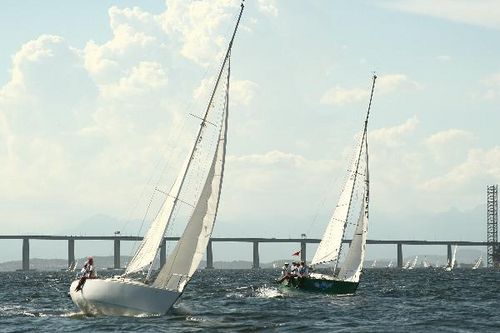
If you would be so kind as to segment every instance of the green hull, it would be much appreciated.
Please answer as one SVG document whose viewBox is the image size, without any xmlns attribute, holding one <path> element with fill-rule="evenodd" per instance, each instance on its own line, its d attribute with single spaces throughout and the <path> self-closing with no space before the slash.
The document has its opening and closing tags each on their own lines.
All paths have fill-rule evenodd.
<svg viewBox="0 0 500 333">
<path fill-rule="evenodd" d="M 281 284 L 286 287 L 299 289 L 308 291 L 325 293 L 332 294 L 353 294 L 357 289 L 359 282 L 352 282 L 336 280 L 305 277 L 307 278 L 295 278 L 284 280 Z"/>
</svg>

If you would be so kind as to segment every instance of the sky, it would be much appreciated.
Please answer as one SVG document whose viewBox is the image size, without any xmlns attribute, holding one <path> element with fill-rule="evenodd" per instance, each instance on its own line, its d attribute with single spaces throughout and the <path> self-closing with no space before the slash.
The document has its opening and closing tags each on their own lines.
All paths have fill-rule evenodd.
<svg viewBox="0 0 500 333">
<path fill-rule="evenodd" d="M 355 140 L 362 128 L 373 72 L 378 74 L 369 127 L 371 191 L 369 239 L 485 240 L 486 236 L 486 186 L 500 182 L 500 148 L 498 138 L 500 87 L 500 2 L 493 0 L 392 0 L 348 1 L 248 0 L 232 52 L 228 152 L 223 191 L 214 237 L 231 237 L 320 237 L 336 204 Z M 138 227 L 155 186 L 168 189 L 195 135 L 196 119 L 188 114 L 201 115 L 239 11 L 239 0 L 206 0 L 46 2 L 5 0 L 0 13 L 0 234 L 111 234 L 115 229 L 132 236 L 144 231 Z M 236 244 L 214 249 L 216 259 L 249 259 L 252 248 Z M 54 246 L 36 241 L 31 250 L 37 257 L 65 256 L 65 244 Z M 20 259 L 20 241 L 0 243 L 0 260 Z M 282 245 L 272 254 L 281 258 L 297 249 L 291 245 Z M 368 257 L 395 253 L 394 249 L 369 248 Z M 97 251 L 110 254 L 112 245 L 102 245 Z M 261 260 L 273 259 L 271 254 L 261 254 Z M 76 248 L 84 256 L 88 245 Z"/>
</svg>

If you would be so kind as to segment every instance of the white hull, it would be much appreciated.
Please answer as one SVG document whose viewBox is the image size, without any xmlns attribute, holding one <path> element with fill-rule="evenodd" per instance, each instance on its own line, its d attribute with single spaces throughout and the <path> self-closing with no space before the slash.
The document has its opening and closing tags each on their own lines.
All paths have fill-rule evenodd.
<svg viewBox="0 0 500 333">
<path fill-rule="evenodd" d="M 77 292 L 75 289 L 78 283 L 78 280 L 73 281 L 70 288 L 70 295 L 74 303 L 86 314 L 99 315 L 134 316 L 145 314 L 154 314 L 163 315 L 168 311 L 180 296 L 181 292 L 155 288 L 133 280 L 109 278 L 111 279 L 87 279 L 82 290 Z"/>
</svg>

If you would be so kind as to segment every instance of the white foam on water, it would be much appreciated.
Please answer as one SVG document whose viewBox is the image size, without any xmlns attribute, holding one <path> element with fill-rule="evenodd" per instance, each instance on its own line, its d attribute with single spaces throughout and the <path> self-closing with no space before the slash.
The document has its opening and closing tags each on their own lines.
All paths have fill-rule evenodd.
<svg viewBox="0 0 500 333">
<path fill-rule="evenodd" d="M 273 288 L 265 286 L 264 287 L 260 287 L 257 289 L 256 290 L 256 295 L 257 297 L 266 298 L 279 298 L 284 296 L 277 288 Z"/>
</svg>

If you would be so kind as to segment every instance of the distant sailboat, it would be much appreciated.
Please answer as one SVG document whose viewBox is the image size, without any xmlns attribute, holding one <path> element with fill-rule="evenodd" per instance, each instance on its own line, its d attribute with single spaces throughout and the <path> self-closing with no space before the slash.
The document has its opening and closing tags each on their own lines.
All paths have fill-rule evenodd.
<svg viewBox="0 0 500 333">
<path fill-rule="evenodd" d="M 450 271 L 454 269 L 456 265 L 456 259 L 457 245 L 455 245 L 452 253 L 452 257 L 448 264 L 445 268 L 446 271 Z"/>
<path fill-rule="evenodd" d="M 422 259 L 422 264 L 423 268 L 429 268 L 430 266 L 425 258 L 423 261 Z"/>
<path fill-rule="evenodd" d="M 371 265 L 370 267 L 372 268 L 376 268 L 376 260 L 374 260 Z"/>
<path fill-rule="evenodd" d="M 411 270 L 415 268 L 417 264 L 418 258 L 418 256 L 416 256 L 409 266 L 408 269 Z"/>
<path fill-rule="evenodd" d="M 411 261 L 407 261 L 406 263 L 402 268 L 404 269 L 408 269 L 410 267 L 411 263 Z"/>
<path fill-rule="evenodd" d="M 87 279 L 81 291 L 75 291 L 78 281 L 74 281 L 70 288 L 70 295 L 74 303 L 84 312 L 90 314 L 118 315 L 165 314 L 182 294 L 197 268 L 203 256 L 211 235 L 217 214 L 223 178 L 225 160 L 229 94 L 230 60 L 231 49 L 244 8 L 243 3 L 219 73 L 198 132 L 187 158 L 159 211 L 122 276 L 105 279 Z M 192 206 L 192 213 L 180 238 L 154 281 L 150 281 L 153 264 L 163 243 L 165 233 L 178 204 L 183 201 L 181 196 L 186 178 L 200 173 L 200 167 L 191 163 L 197 158 L 209 165 L 199 188 L 199 195 Z M 134 277 L 143 271 L 147 271 L 146 279 Z M 208 140 L 215 140 L 214 146 Z"/>
<path fill-rule="evenodd" d="M 334 263 L 332 274 L 312 273 L 305 277 L 283 279 L 279 281 L 288 286 L 292 285 L 297 288 L 312 291 L 316 291 L 333 294 L 339 294 L 354 293 L 358 286 L 364 261 L 366 244 L 369 203 L 369 181 L 368 158 L 368 122 L 375 84 L 376 77 L 374 74 L 372 84 L 370 98 L 361 139 L 355 150 L 355 157 L 349 170 L 347 179 L 334 212 L 311 262 L 312 267 L 322 264 Z M 342 266 L 338 274 L 336 269 L 339 262 L 341 247 L 347 225 L 351 212 L 351 206 L 356 186 L 361 187 L 363 193 L 359 208 L 359 214 L 350 246 Z"/>
<path fill-rule="evenodd" d="M 393 262 L 392 259 L 386 267 L 388 268 L 391 268 L 393 266 Z"/>
<path fill-rule="evenodd" d="M 473 266 L 472 269 L 474 270 L 478 269 L 481 265 L 482 261 L 482 256 L 480 256 Z"/>
</svg>

